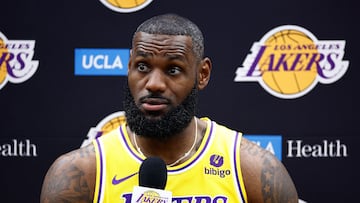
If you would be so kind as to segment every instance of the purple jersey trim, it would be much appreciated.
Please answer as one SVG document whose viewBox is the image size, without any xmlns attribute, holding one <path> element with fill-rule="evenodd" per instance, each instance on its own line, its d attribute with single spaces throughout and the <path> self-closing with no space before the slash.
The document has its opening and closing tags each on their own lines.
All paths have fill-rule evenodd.
<svg viewBox="0 0 360 203">
<path fill-rule="evenodd" d="M 197 157 L 188 164 L 183 167 L 182 167 L 178 169 L 172 170 L 168 170 L 168 172 L 177 172 L 183 170 L 185 168 L 186 168 L 196 162 L 204 153 L 204 152 L 208 146 L 211 139 L 213 128 L 213 124 L 214 126 L 213 122 L 211 122 L 209 135 L 206 141 L 205 145 Z"/>
<path fill-rule="evenodd" d="M 234 149 L 233 153 L 234 152 L 233 156 L 234 160 L 232 161 L 234 161 L 235 173 L 237 186 L 239 191 L 240 191 L 240 195 L 243 202 L 245 202 L 245 201 L 242 189 L 241 190 L 240 178 L 238 172 L 239 171 L 241 170 L 240 165 L 240 163 L 238 163 L 236 157 L 240 156 L 239 155 L 237 152 L 237 145 L 239 140 L 239 136 L 240 137 L 238 132 L 236 132 L 234 146 L 233 150 Z M 240 149 L 240 144 L 239 147 Z"/>
<path fill-rule="evenodd" d="M 97 202 L 100 203 L 100 199 L 102 194 L 103 176 L 103 154 L 102 149 L 100 143 L 98 139 L 96 139 L 97 144 L 98 146 L 100 161 L 100 177 L 99 190 Z"/>
<path fill-rule="evenodd" d="M 122 125 L 120 128 L 121 139 L 122 137 L 123 141 L 124 142 L 127 149 L 130 153 L 140 161 L 142 161 L 144 160 L 131 150 L 131 148 L 126 140 L 124 131 L 123 127 L 126 125 Z"/>
<path fill-rule="evenodd" d="M 214 125 L 212 121 L 210 124 L 210 130 L 209 135 L 206 141 L 205 145 L 202 150 L 197 157 L 188 164 L 183 167 L 182 167 L 178 169 L 172 170 L 168 170 L 168 172 L 177 172 L 182 170 L 190 165 L 191 165 L 199 159 L 206 149 L 210 142 L 213 130 L 213 127 Z M 125 136 L 124 129 L 123 130 L 124 125 L 120 127 L 120 132 L 121 138 L 122 138 L 124 142 L 126 147 L 131 154 L 137 159 L 140 161 L 143 161 L 143 159 L 137 155 L 137 154 L 132 151 L 127 141 L 126 140 Z"/>
</svg>

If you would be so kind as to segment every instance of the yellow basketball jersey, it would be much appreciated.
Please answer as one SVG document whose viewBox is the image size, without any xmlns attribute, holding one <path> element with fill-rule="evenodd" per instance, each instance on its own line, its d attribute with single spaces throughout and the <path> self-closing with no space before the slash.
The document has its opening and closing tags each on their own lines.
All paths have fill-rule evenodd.
<svg viewBox="0 0 360 203">
<path fill-rule="evenodd" d="M 168 178 L 165 190 L 171 191 L 173 196 L 172 203 L 246 203 L 247 199 L 240 167 L 240 145 L 242 134 L 227 128 L 214 122 L 207 118 L 201 118 L 207 122 L 207 127 L 205 135 L 199 148 L 195 154 L 187 161 L 179 165 L 168 168 Z M 130 142 L 125 123 L 118 128 L 98 138 L 93 141 L 96 153 L 96 163 L 97 167 L 94 203 L 130 203 L 133 188 L 138 185 L 138 172 L 142 161 L 146 158 L 137 152 Z"/>
</svg>

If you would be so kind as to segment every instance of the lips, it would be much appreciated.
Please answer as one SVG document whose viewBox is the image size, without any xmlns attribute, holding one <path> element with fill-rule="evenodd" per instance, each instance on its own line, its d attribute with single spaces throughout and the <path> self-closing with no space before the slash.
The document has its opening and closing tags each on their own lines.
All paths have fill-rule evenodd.
<svg viewBox="0 0 360 203">
<path fill-rule="evenodd" d="M 168 105 L 169 104 L 168 100 L 167 100 L 163 98 L 146 98 L 142 100 L 141 103 L 142 108 L 146 111 L 161 111 L 165 109 Z"/>
</svg>

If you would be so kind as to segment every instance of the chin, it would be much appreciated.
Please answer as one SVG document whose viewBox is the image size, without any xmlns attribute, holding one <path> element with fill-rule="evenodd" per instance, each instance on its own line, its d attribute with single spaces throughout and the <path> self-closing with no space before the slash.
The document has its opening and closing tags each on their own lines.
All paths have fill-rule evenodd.
<svg viewBox="0 0 360 203">
<path fill-rule="evenodd" d="M 164 117 L 164 113 L 158 112 L 144 112 L 145 118 L 149 120 L 153 120 L 156 121 L 160 120 Z"/>
</svg>

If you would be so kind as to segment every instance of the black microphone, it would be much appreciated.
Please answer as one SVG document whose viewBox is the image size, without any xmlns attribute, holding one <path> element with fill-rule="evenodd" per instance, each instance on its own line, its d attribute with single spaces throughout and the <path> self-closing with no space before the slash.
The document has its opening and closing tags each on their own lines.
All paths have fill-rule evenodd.
<svg viewBox="0 0 360 203">
<path fill-rule="evenodd" d="M 133 190 L 131 199 L 131 203 L 148 202 L 172 203 L 172 192 L 164 190 L 167 182 L 167 169 L 166 164 L 161 158 L 157 157 L 149 157 L 144 160 L 140 166 L 139 173 L 139 186 L 134 186 L 134 190 Z"/>
<path fill-rule="evenodd" d="M 139 172 L 139 186 L 153 188 L 159 189 L 163 190 L 165 188 L 167 181 L 167 169 L 166 164 L 161 158 L 157 157 L 148 157 L 148 158 L 144 160 L 140 167 Z"/>
</svg>

